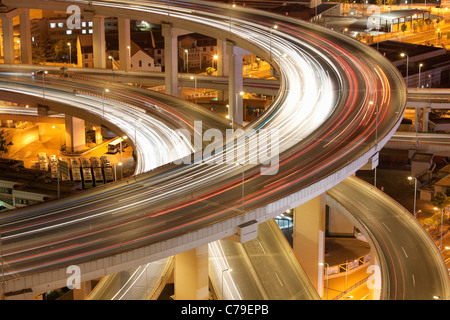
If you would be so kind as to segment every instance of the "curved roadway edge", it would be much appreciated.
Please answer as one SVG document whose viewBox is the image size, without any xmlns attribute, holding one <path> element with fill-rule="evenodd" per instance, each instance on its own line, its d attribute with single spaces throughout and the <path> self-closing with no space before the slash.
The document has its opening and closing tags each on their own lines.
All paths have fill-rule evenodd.
<svg viewBox="0 0 450 320">
<path fill-rule="evenodd" d="M 409 211 L 404 208 L 394 200 L 378 189 L 356 177 L 351 176 L 327 192 L 327 205 L 336 209 L 345 215 L 363 233 L 378 257 L 381 274 L 381 289 L 380 298 L 392 300 L 428 300 L 437 298 L 444 299 L 450 299 L 450 286 L 447 268 L 437 247 L 428 234 L 412 215 Z"/>
<path fill-rule="evenodd" d="M 223 238 L 236 233 L 237 227 L 245 222 L 256 221 L 260 223 L 267 220 L 288 209 L 301 204 L 323 193 L 346 178 L 368 162 L 371 157 L 378 152 L 380 146 L 385 144 L 400 123 L 401 114 L 392 120 L 386 121 L 392 124 L 375 146 L 364 152 L 355 159 L 342 166 L 336 171 L 319 181 L 315 181 L 304 188 L 272 203 L 248 212 L 243 216 L 236 216 L 213 224 L 206 227 L 177 236 L 155 243 L 103 258 L 99 258 L 94 261 L 82 262 L 78 264 L 82 271 L 82 280 L 97 278 L 102 275 L 112 273 L 159 259 Z M 64 286 L 67 276 L 65 267 L 56 270 L 43 272 L 38 274 L 30 275 L 7 282 L 8 291 L 33 287 L 37 291 L 46 291 L 50 286 L 57 287 Z M 404 105 L 395 107 L 404 112 Z M 393 67 L 384 66 L 389 69 L 395 74 Z M 400 90 L 400 84 L 396 90 Z"/>
<path fill-rule="evenodd" d="M 87 300 L 157 300 L 170 277 L 174 267 L 174 256 L 167 258 L 144 265 L 130 271 L 126 272 L 125 271 L 103 277 L 89 295 Z"/>
<path fill-rule="evenodd" d="M 232 300 L 320 300 L 319 296 L 285 237 L 279 228 L 274 219 L 258 224 L 258 238 L 242 243 L 220 240 L 209 244 L 209 271 L 211 282 L 219 299 Z M 228 272 L 223 271 L 232 269 Z"/>
</svg>

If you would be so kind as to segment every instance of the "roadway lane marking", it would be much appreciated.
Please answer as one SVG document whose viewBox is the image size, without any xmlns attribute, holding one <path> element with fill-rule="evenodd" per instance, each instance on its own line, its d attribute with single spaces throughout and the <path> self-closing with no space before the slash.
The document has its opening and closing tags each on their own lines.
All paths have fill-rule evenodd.
<svg viewBox="0 0 450 320">
<path fill-rule="evenodd" d="M 407 259 L 408 257 L 408 256 L 404 248 L 405 247 L 401 247 L 401 248 L 404 253 L 406 257 Z"/>
<path fill-rule="evenodd" d="M 278 280 L 281 286 L 284 287 L 284 286 L 281 280 L 276 272 L 275 273 L 276 277 Z"/>
<path fill-rule="evenodd" d="M 415 288 L 415 278 L 414 274 L 412 274 L 413 285 Z"/>
<path fill-rule="evenodd" d="M 388 232 L 392 232 L 388 226 L 383 222 L 382 222 L 385 227 L 390 231 Z"/>
</svg>

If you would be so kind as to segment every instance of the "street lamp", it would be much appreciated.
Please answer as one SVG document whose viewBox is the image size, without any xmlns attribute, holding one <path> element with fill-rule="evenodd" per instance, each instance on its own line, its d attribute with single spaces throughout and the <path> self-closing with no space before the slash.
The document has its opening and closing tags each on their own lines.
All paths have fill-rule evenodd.
<svg viewBox="0 0 450 320">
<path fill-rule="evenodd" d="M 271 51 L 272 35 L 272 31 L 273 29 L 277 29 L 278 27 L 279 26 L 275 25 L 271 28 L 270 29 L 269 47 L 269 51 L 270 61 L 271 59 Z"/>
<path fill-rule="evenodd" d="M 195 90 L 195 102 L 197 105 L 197 78 L 193 76 L 191 76 L 190 79 L 193 80 L 194 80 Z"/>
<path fill-rule="evenodd" d="M 327 275 L 326 280 L 326 300 L 328 300 L 328 274 L 329 264 L 324 262 L 320 262 L 319 265 L 321 266 L 326 265 L 326 277 Z"/>
<path fill-rule="evenodd" d="M 44 84 L 45 80 L 45 74 L 49 73 L 47 72 L 49 71 L 44 71 L 42 74 L 42 78 L 43 94 L 43 100 L 45 97 L 45 88 Z"/>
<path fill-rule="evenodd" d="M 103 115 L 103 119 L 104 121 L 105 113 L 105 108 L 104 110 L 105 102 L 105 92 L 109 92 L 109 89 L 104 89 L 102 93 L 102 103 Z"/>
<path fill-rule="evenodd" d="M 401 53 L 401 55 L 400 53 L 401 57 L 405 57 L 406 55 L 407 61 L 406 76 L 406 82 L 407 92 L 408 90 L 408 78 L 409 62 L 409 56 L 405 53 Z"/>
<path fill-rule="evenodd" d="M 114 73 L 114 58 L 112 56 L 108 56 L 110 57 L 108 58 L 112 60 L 112 70 Z"/>
<path fill-rule="evenodd" d="M 421 62 L 419 65 L 419 77 L 418 84 L 418 88 L 420 88 L 421 80 L 421 69 L 423 65 Z"/>
<path fill-rule="evenodd" d="M 21 49 L 20 40 L 17 40 L 18 47 L 19 51 L 19 59 L 20 63 L 22 63 L 21 54 Z"/>
<path fill-rule="evenodd" d="M 222 289 L 221 287 L 222 291 L 221 289 L 222 293 L 221 291 L 222 300 L 224 300 L 224 295 L 223 297 L 224 290 L 223 292 L 224 280 L 224 273 L 226 272 L 230 272 L 233 270 L 230 268 L 226 268 L 228 269 L 221 270 L 222 274 Z"/>
<path fill-rule="evenodd" d="M 235 113 L 237 113 L 237 109 L 239 108 L 241 104 L 238 102 L 240 101 L 239 96 L 242 97 L 243 97 L 244 93 L 244 91 L 239 91 L 241 92 L 236 93 L 236 98 L 234 104 L 234 108 L 232 108 L 230 109 L 228 105 L 228 108 L 229 118 L 231 118 L 232 123 L 232 127 L 234 130 L 234 119 L 236 118 Z"/>
<path fill-rule="evenodd" d="M 62 144 L 61 129 L 60 127 L 52 126 L 53 129 L 55 129 L 55 128 L 59 130 L 60 132 L 60 149 L 61 151 Z"/>
<path fill-rule="evenodd" d="M 413 179 L 415 180 L 414 193 L 414 209 L 413 213 L 416 218 L 416 202 L 417 186 L 417 179 L 416 177 L 408 176 L 408 180 L 413 180 Z"/>
<path fill-rule="evenodd" d="M 211 66 L 217 70 L 217 64 L 218 56 L 217 54 L 213 56 L 213 66 Z"/>
<path fill-rule="evenodd" d="M 131 64 L 131 47 L 129 46 L 127 46 L 128 52 L 129 63 Z"/>
<path fill-rule="evenodd" d="M 187 49 L 184 50 L 185 54 L 185 58 L 186 56 L 185 61 L 186 67 L 185 69 L 188 74 L 189 72 L 189 50 Z"/>
<path fill-rule="evenodd" d="M 69 47 L 69 58 L 70 64 L 72 64 L 71 53 L 71 44 L 69 41 L 67 44 Z"/>
<path fill-rule="evenodd" d="M 244 193 L 245 179 L 244 172 L 245 174 L 244 165 L 238 162 L 234 164 L 237 166 L 241 166 L 242 170 L 242 200 L 241 209 L 242 213 L 241 218 L 242 220 L 244 217 Z"/>
<path fill-rule="evenodd" d="M 376 108 L 375 114 L 376 112 L 375 127 L 375 150 L 377 150 L 378 144 L 378 104 L 375 104 Z M 377 169 L 377 168 L 375 165 L 374 172 L 374 186 L 376 187 Z M 375 103 L 373 101 L 369 101 L 369 104 L 372 105 Z"/>
</svg>

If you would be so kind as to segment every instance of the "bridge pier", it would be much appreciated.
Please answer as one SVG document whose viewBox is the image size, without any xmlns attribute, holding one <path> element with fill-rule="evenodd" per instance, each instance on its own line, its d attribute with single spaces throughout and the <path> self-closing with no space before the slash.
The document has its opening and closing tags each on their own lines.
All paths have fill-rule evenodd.
<svg viewBox="0 0 450 320">
<path fill-rule="evenodd" d="M 20 35 L 20 59 L 22 64 L 32 64 L 32 47 L 31 38 L 30 15 L 30 9 L 20 9 L 19 19 L 20 21 L 19 29 Z"/>
<path fill-rule="evenodd" d="M 93 64 L 94 68 L 106 68 L 106 53 L 105 30 L 105 26 L 104 16 L 96 16 L 98 15 L 92 17 L 93 27 Z"/>
<path fill-rule="evenodd" d="M 66 151 L 71 152 L 75 152 L 83 150 L 85 147 L 85 121 L 81 119 L 66 115 L 65 118 L 65 124 L 66 132 L 65 130 L 66 140 Z"/>
<path fill-rule="evenodd" d="M 319 295 L 323 297 L 323 284 L 324 266 L 318 264 L 324 262 L 325 240 L 325 224 L 326 202 L 325 192 L 309 201 L 295 208 L 294 209 L 293 245 L 294 252 L 302 264 L 305 271 Z"/>
<path fill-rule="evenodd" d="M 174 282 L 175 300 L 208 300 L 209 296 L 208 269 L 208 245 L 202 245 L 202 246 L 175 255 Z"/>
<path fill-rule="evenodd" d="M 119 49 L 120 69 L 128 71 L 131 67 L 130 46 L 130 19 L 118 18 L 118 29 Z"/>
<path fill-rule="evenodd" d="M 227 41 L 227 51 L 229 67 L 228 66 L 229 74 L 229 108 L 228 113 L 230 119 L 233 123 L 242 126 L 243 122 L 243 96 L 239 93 L 243 91 L 243 62 L 242 57 L 247 51 L 235 46 L 233 42 Z"/>
<path fill-rule="evenodd" d="M 13 22 L 13 18 L 17 15 L 18 9 L 14 9 L 7 12 L 0 13 L 0 17 L 2 22 L 3 49 L 4 57 L 4 64 L 15 64 L 14 43 Z"/>
</svg>

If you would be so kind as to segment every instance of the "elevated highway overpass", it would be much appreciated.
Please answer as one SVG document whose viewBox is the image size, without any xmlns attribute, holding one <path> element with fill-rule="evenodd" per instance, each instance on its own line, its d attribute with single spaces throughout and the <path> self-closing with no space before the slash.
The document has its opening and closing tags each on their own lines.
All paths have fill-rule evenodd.
<svg viewBox="0 0 450 320">
<path fill-rule="evenodd" d="M 66 253 L 64 259 L 57 258 L 51 263 L 53 271 L 43 271 L 50 265 L 48 253 L 44 261 L 35 263 L 33 268 L 13 267 L 13 260 L 17 263 L 22 259 L 18 256 L 12 260 L 7 261 L 9 269 L 7 276 L 13 280 L 9 280 L 5 283 L 11 291 L 33 287 L 38 290 L 45 290 L 49 285 L 63 286 L 66 276 L 64 267 L 68 262 L 62 261 L 70 259 L 70 263 L 77 263 L 82 269 L 82 275 L 87 279 L 103 274 L 117 271 L 135 264 L 143 264 L 143 259 L 147 261 L 176 253 L 235 233 L 237 228 L 247 222 L 253 222 L 260 223 L 292 206 L 302 203 L 325 191 L 342 180 L 362 166 L 378 151 L 380 146 L 384 145 L 398 125 L 404 110 L 404 88 L 399 76 L 389 63 L 372 51 L 347 39 L 335 39 L 337 35 L 313 26 L 315 32 L 333 39 L 340 44 L 335 49 L 339 51 L 338 55 L 329 53 L 325 47 L 331 44 L 324 38 L 314 36 L 313 42 L 318 44 L 314 50 L 325 50 L 322 63 L 330 67 L 329 60 L 337 59 L 336 63 L 344 70 L 345 77 L 341 77 L 340 72 L 332 67 L 328 70 L 333 76 L 336 85 L 349 89 L 334 91 L 337 95 L 331 119 L 328 123 L 317 126 L 314 130 L 314 137 L 308 135 L 304 137 L 297 131 L 298 144 L 289 143 L 281 148 L 281 162 L 287 166 L 279 166 L 283 175 L 276 178 L 284 179 L 285 187 L 281 189 L 277 186 L 272 195 L 267 194 L 263 202 L 256 203 L 255 198 L 261 198 L 261 194 L 257 191 L 247 193 L 245 204 L 246 208 L 246 214 L 240 217 L 241 171 L 234 166 L 229 172 L 228 183 L 230 192 L 219 192 L 223 199 L 227 199 L 227 210 L 215 204 L 216 199 L 212 193 L 203 199 L 197 190 L 195 195 L 183 187 L 184 192 L 194 199 L 203 200 L 209 198 L 208 205 L 213 208 L 205 210 L 212 213 L 218 210 L 224 210 L 220 222 L 212 224 L 208 221 L 207 226 L 202 229 L 198 223 L 208 218 L 209 212 L 202 213 L 202 219 L 197 218 L 196 226 L 185 223 L 182 235 L 177 236 L 173 233 L 177 228 L 172 229 L 170 236 L 158 237 L 151 236 L 152 240 L 146 244 L 141 242 L 149 236 L 138 239 L 140 245 L 132 244 L 136 241 L 129 238 L 124 243 L 124 237 L 117 243 L 111 236 L 107 236 L 108 247 L 100 249 L 97 244 L 86 252 L 88 241 L 82 248 L 77 245 L 75 256 L 69 257 Z M 119 183 L 121 187 L 117 189 L 121 195 L 131 184 L 134 195 L 138 189 L 146 190 L 153 185 L 153 190 L 160 190 L 158 184 L 164 183 L 164 172 L 170 169 L 177 173 L 176 166 L 171 165 L 153 171 L 149 174 L 137 176 Z M 311 29 L 310 25 L 284 18 L 283 32 L 287 33 L 281 36 L 278 51 L 285 52 L 288 47 L 283 47 L 284 42 L 283 37 L 287 38 L 301 48 L 301 42 L 296 43 L 296 37 L 307 37 L 312 36 L 309 31 L 303 34 L 303 30 Z M 292 103 L 293 99 L 288 99 L 292 93 L 285 87 L 281 92 L 277 102 L 271 108 L 260 120 L 252 125 L 257 128 L 267 121 L 267 126 L 275 124 L 275 119 L 288 111 L 287 106 L 280 109 L 281 103 L 288 100 Z M 10 230 L 9 236 L 16 238 L 15 243 L 4 244 L 7 251 L 13 244 L 16 249 L 21 242 L 16 239 L 25 235 L 18 232 L 25 226 L 18 227 L 22 222 L 11 216 L 3 219 L 4 224 L 7 219 L 10 229 L 13 224 L 17 226 Z M 63 208 L 64 217 L 70 210 L 65 201 L 46 203 L 32 208 L 33 211 L 45 209 L 49 214 L 55 214 Z M 245 168 L 245 173 L 250 176 L 251 185 L 258 186 L 262 182 L 267 185 L 268 180 L 254 174 L 259 168 Z M 293 167 L 287 165 L 287 160 L 295 155 L 294 150 L 307 150 L 311 148 L 311 155 L 299 153 L 296 157 L 301 156 L 298 160 L 303 159 L 307 160 L 304 164 L 300 162 Z M 291 54 L 296 55 L 290 47 L 288 56 L 284 56 L 278 62 L 281 71 L 287 72 L 287 63 L 293 63 Z M 310 158 L 317 159 L 322 165 L 316 165 L 313 171 L 302 173 L 298 170 L 305 167 Z M 368 63 L 373 59 L 377 61 L 378 69 L 370 70 L 361 67 L 361 58 Z M 154 217 L 159 216 L 165 211 L 164 218 L 171 216 L 167 210 L 160 209 L 147 216 L 155 222 Z M 96 192 L 83 194 L 95 201 L 105 201 L 105 194 L 99 196 Z M 341 151 L 334 154 L 324 155 L 322 159 L 318 156 L 318 150 L 326 149 L 335 152 L 338 145 Z M 282 74 L 282 83 L 291 84 L 292 75 Z M 43 251 L 46 236 L 42 233 L 42 241 L 38 251 Z M 272 49 L 277 48 L 277 37 L 271 40 Z M 97 226 L 91 233 L 91 237 L 96 233 L 97 240 L 100 230 Z M 183 212 L 189 205 L 196 203 L 189 200 L 183 205 Z M 140 226 L 146 220 L 145 215 L 138 218 Z M 367 117 L 363 122 L 354 122 L 360 116 Z M 338 135 L 334 138 L 328 132 L 339 131 Z M 354 90 L 356 85 L 361 85 L 365 90 Z M 283 134 L 290 133 L 285 123 Z M 60 247 L 58 255 L 69 248 Z M 156 231 L 160 235 L 168 232 L 166 225 L 165 231 Z M 388 109 L 388 105 L 396 106 L 396 110 Z M 228 210 L 232 213 L 227 217 L 223 214 Z M 61 218 L 54 216 L 52 224 Z M 374 83 L 378 83 L 380 87 L 370 87 Z M 172 207 L 169 212 L 177 211 L 176 207 Z M 234 208 L 230 208 L 230 203 L 235 203 Z M 63 240 L 65 246 L 70 239 Z M 62 241 L 54 239 L 53 244 Z M 348 68 L 348 64 L 352 64 L 354 68 Z M 128 217 L 135 216 L 131 211 Z M 27 257 L 27 265 L 30 261 L 30 256 Z M 355 75 L 356 69 L 361 74 Z M 327 166 L 322 166 L 326 159 Z M 205 202 L 200 202 L 204 209 Z M 92 215 L 90 222 L 95 221 Z M 352 125 L 356 131 L 350 130 Z M 31 209 L 26 208 L 24 214 Z M 29 248 L 25 251 L 38 249 Z M 375 104 L 368 104 L 373 100 Z M 153 224 L 153 228 L 160 228 Z M 348 53 L 351 47 L 352 54 Z M 41 223 L 32 223 L 36 226 Z M 371 128 L 368 132 L 367 125 Z M 378 130 L 374 129 L 378 124 Z M 281 18 L 276 16 L 277 21 Z M 372 81 L 367 81 L 373 77 Z"/>
</svg>

